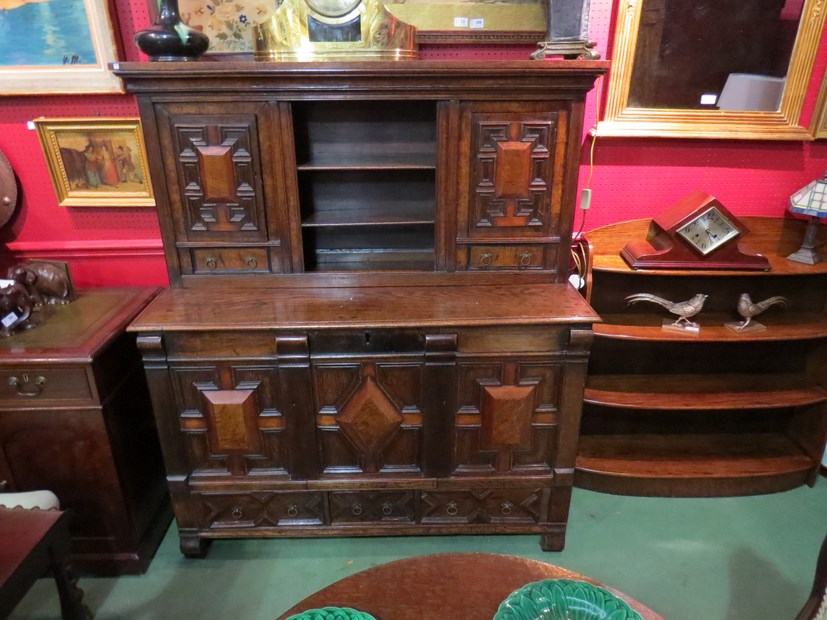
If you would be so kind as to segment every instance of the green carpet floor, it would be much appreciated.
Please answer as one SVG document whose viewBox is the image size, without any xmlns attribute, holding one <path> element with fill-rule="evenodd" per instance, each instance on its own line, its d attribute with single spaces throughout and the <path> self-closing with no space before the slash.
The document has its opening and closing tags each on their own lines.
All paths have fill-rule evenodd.
<svg viewBox="0 0 827 620">
<path fill-rule="evenodd" d="M 639 498 L 608 495 L 575 489 L 565 551 L 546 554 L 539 549 L 539 536 L 497 536 L 247 540 L 214 542 L 205 560 L 187 560 L 179 554 L 176 527 L 171 527 L 146 575 L 115 578 L 82 577 L 78 583 L 86 593 L 86 601 L 98 620 L 171 618 L 196 619 L 270 620 L 314 591 L 362 569 L 404 557 L 441 552 L 473 552 L 504 553 L 541 560 L 582 573 L 622 591 L 663 615 L 666 620 L 792 620 L 810 593 L 818 550 L 827 531 L 827 479 L 821 477 L 815 487 L 755 497 L 700 499 Z M 59 607 L 53 581 L 41 579 L 16 609 L 12 619 L 59 619 Z"/>
</svg>

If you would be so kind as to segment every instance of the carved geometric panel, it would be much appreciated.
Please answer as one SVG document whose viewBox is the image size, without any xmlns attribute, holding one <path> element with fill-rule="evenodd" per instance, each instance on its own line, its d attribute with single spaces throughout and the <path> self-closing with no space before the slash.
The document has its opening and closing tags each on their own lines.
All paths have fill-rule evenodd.
<svg viewBox="0 0 827 620">
<path fill-rule="evenodd" d="M 363 470 L 369 472 L 378 471 L 381 453 L 397 432 L 404 419 L 394 405 L 376 384 L 372 377 L 366 377 L 359 388 L 350 400 L 342 409 L 337 417 L 342 433 L 355 447 L 360 454 Z"/>
<path fill-rule="evenodd" d="M 257 411 L 253 390 L 216 390 L 200 392 L 204 403 L 204 415 L 207 421 L 208 433 L 210 444 L 214 451 L 224 453 L 236 452 L 245 453 L 259 453 L 261 449 L 260 437 L 257 431 Z"/>
<path fill-rule="evenodd" d="M 182 182 L 182 196 L 188 221 L 188 231 L 196 233 L 209 233 L 243 232 L 245 239 L 264 238 L 263 222 L 259 221 L 262 199 L 257 194 L 256 178 L 260 178 L 259 162 L 254 160 L 251 147 L 256 131 L 255 119 L 251 118 L 246 123 L 234 116 L 233 123 L 194 124 L 190 122 L 175 125 L 174 129 L 178 150 L 178 172 Z"/>
<path fill-rule="evenodd" d="M 214 476 L 218 474 L 241 476 L 252 474 L 270 474 L 283 477 L 287 474 L 285 467 L 287 462 L 284 435 L 284 419 L 278 407 L 276 369 L 267 367 L 249 367 L 220 364 L 215 366 L 174 367 L 171 371 L 175 396 L 179 409 L 179 421 L 193 478 L 203 475 Z"/>
<path fill-rule="evenodd" d="M 388 472 L 421 472 L 423 418 L 420 405 L 422 395 L 421 380 L 421 364 L 417 362 L 386 362 L 353 361 L 314 364 L 313 369 L 319 443 L 324 474 L 350 474 Z"/>
<path fill-rule="evenodd" d="M 556 434 L 559 387 L 562 377 L 562 365 L 556 363 L 505 360 L 498 362 L 461 363 L 458 368 L 458 409 L 455 419 L 455 444 L 453 470 L 455 474 L 511 473 L 530 470 L 539 474 L 549 471 L 553 460 Z"/>
<path fill-rule="evenodd" d="M 526 450 L 529 446 L 531 435 L 531 424 L 534 407 L 535 386 L 498 386 L 488 385 L 483 387 L 483 392 L 481 413 L 482 421 L 480 447 L 485 450 Z"/>
<path fill-rule="evenodd" d="M 551 223 L 551 185 L 553 178 L 553 146 L 555 138 L 554 118 L 531 121 L 504 119 L 496 120 L 474 118 L 473 125 L 471 188 L 471 213 L 468 234 L 479 237 L 492 229 L 507 229 L 513 234 L 545 234 Z"/>
</svg>

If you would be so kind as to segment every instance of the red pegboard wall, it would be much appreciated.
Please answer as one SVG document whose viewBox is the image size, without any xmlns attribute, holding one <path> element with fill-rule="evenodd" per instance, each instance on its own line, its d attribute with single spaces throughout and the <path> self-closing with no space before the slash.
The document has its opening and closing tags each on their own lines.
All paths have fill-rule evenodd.
<svg viewBox="0 0 827 620">
<path fill-rule="evenodd" d="M 720 140 L 599 138 L 594 148 L 594 168 L 591 172 L 592 206 L 586 217 L 585 230 L 617 221 L 651 216 L 698 187 L 716 196 L 737 215 L 784 215 L 788 195 L 827 170 L 827 142 L 771 142 Z M 0 147 L 19 174 L 23 206 L 13 222 L 0 233 L 0 240 L 10 248 L 108 247 L 127 256 L 134 250 L 136 268 L 123 267 L 129 260 L 119 262 L 122 273 L 99 278 L 90 266 L 85 276 L 89 283 L 147 283 L 147 261 L 152 263 L 150 283 L 166 283 L 157 217 L 152 208 L 59 208 L 36 133 L 25 126 L 34 117 L 137 117 L 137 107 L 131 95 L 83 96 L 0 97 Z M 114 0 L 112 12 L 120 34 L 121 58 L 132 61 L 144 59 L 132 42 L 134 33 L 150 24 L 146 0 Z M 448 60 L 527 59 L 534 46 L 462 46 L 440 45 L 422 47 L 421 58 Z M 603 58 L 608 58 L 615 7 L 610 0 L 592 0 L 590 34 Z M 596 101 L 594 90 L 587 99 L 579 186 L 584 187 L 590 175 L 589 162 L 591 138 L 586 134 L 596 121 Z M 827 62 L 827 46 L 823 38 L 801 121 L 808 124 Z M 601 102 L 605 101 L 606 87 L 603 83 Z"/>
</svg>

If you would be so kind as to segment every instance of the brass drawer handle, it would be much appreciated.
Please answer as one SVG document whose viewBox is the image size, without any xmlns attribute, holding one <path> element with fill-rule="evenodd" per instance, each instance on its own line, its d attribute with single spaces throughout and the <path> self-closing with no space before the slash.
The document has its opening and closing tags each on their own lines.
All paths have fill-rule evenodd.
<svg viewBox="0 0 827 620">
<path fill-rule="evenodd" d="M 245 259 L 245 263 L 249 268 L 254 269 L 257 267 L 257 262 L 256 258 L 252 256 L 249 256 Z"/>
<path fill-rule="evenodd" d="M 21 380 L 15 376 L 11 376 L 8 380 L 9 385 L 15 387 L 18 395 L 26 397 L 35 397 L 41 394 L 47 381 L 44 376 L 37 376 L 32 383 L 28 375 L 24 373 Z M 31 389 L 26 386 L 33 386 Z"/>
<path fill-rule="evenodd" d="M 387 516 L 391 515 L 393 511 L 393 509 L 392 505 L 388 502 L 384 502 L 382 505 L 382 513 Z"/>
<path fill-rule="evenodd" d="M 510 501 L 506 501 L 501 504 L 501 513 L 504 515 L 509 515 L 512 513 L 513 509 L 513 505 Z"/>
<path fill-rule="evenodd" d="M 352 514 L 356 516 L 361 516 L 363 513 L 363 509 L 361 505 L 357 503 L 352 506 Z"/>
<path fill-rule="evenodd" d="M 290 504 L 287 509 L 287 515 L 291 517 L 295 517 L 297 516 L 299 512 L 298 507 L 296 504 Z"/>
<path fill-rule="evenodd" d="M 211 270 L 212 270 L 216 269 L 217 265 L 217 261 L 216 257 L 212 256 L 211 256 L 206 259 L 206 266 Z"/>
<path fill-rule="evenodd" d="M 242 507 L 237 506 L 233 508 L 232 513 L 231 513 L 233 518 L 237 520 L 241 519 L 243 516 L 243 512 L 241 508 Z"/>
<path fill-rule="evenodd" d="M 458 509 L 457 502 L 455 501 L 449 501 L 446 507 L 446 513 L 451 516 L 453 516 L 457 514 L 458 513 Z"/>
<path fill-rule="evenodd" d="M 7 480 L 0 480 L 0 491 L 5 491 L 9 488 L 9 484 Z"/>
<path fill-rule="evenodd" d="M 531 251 L 525 251 L 520 254 L 519 258 L 519 262 L 520 266 L 526 266 L 530 265 L 531 259 Z"/>
<path fill-rule="evenodd" d="M 494 255 L 492 252 L 486 252 L 481 255 L 480 260 L 480 264 L 483 266 L 490 266 L 492 262 Z"/>
</svg>

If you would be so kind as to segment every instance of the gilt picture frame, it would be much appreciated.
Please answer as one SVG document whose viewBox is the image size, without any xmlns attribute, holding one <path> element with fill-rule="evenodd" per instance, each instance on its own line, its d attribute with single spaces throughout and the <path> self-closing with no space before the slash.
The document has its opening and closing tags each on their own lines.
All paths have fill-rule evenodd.
<svg viewBox="0 0 827 620">
<path fill-rule="evenodd" d="M 98 94 L 123 92 L 122 82 L 109 70 L 108 64 L 117 60 L 117 47 L 107 0 L 0 0 L 0 60 L 0 95 Z"/>
<path fill-rule="evenodd" d="M 397 18 L 417 27 L 417 42 L 445 45 L 458 44 L 534 44 L 545 39 L 547 0 L 386 0 L 384 4 Z M 251 0 L 179 0 L 179 9 L 182 19 L 190 26 L 210 36 L 209 54 L 251 54 L 253 50 L 251 30 L 253 24 L 266 21 L 278 7 L 277 1 Z M 147 0 L 151 17 L 158 13 L 155 0 Z"/>
<path fill-rule="evenodd" d="M 138 118 L 102 118 L 86 119 L 75 118 L 71 119 L 36 119 L 35 124 L 59 205 L 67 207 L 150 207 L 155 205 L 146 152 L 140 122 Z"/>
</svg>

